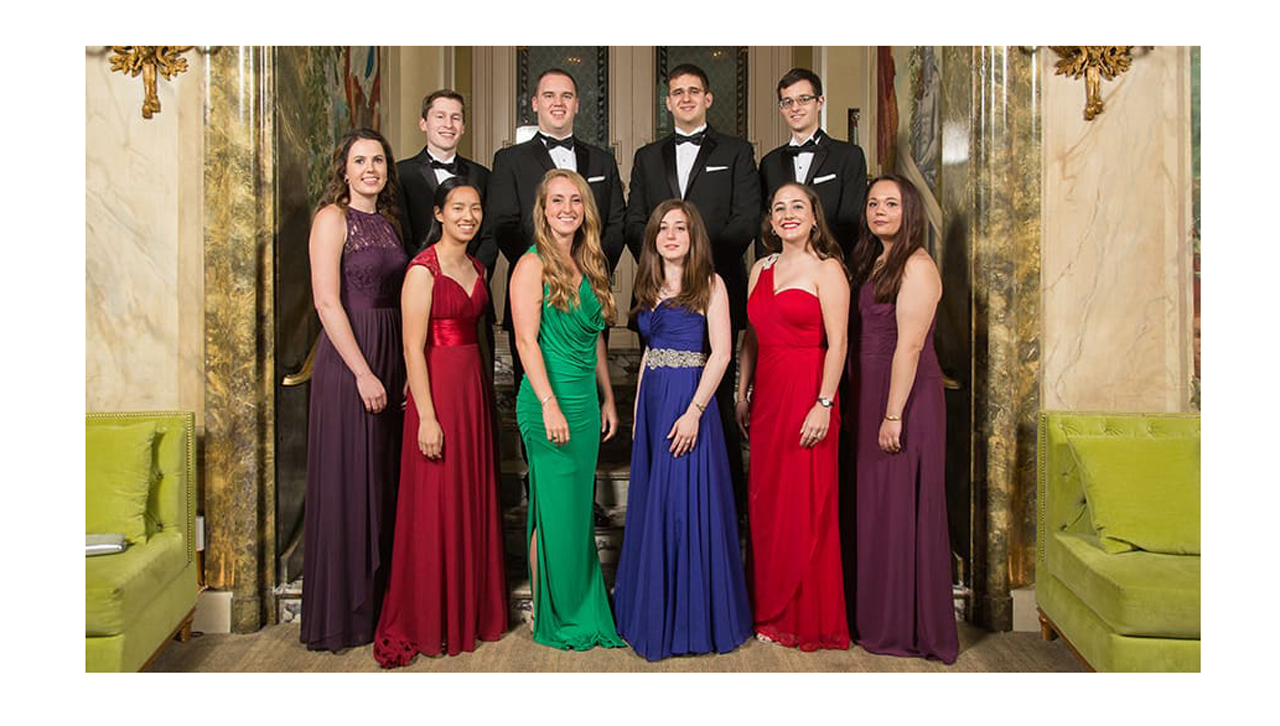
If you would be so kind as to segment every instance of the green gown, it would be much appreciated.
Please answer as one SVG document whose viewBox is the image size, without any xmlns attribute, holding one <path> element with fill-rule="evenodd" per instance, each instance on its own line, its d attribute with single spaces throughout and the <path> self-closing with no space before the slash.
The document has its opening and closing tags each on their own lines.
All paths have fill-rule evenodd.
<svg viewBox="0 0 1280 726">
<path fill-rule="evenodd" d="M 570 441 L 559 446 L 547 440 L 541 406 L 526 376 L 520 385 L 516 407 L 517 421 L 527 454 L 529 470 L 529 502 L 525 544 L 537 528 L 537 580 L 534 584 L 535 641 L 558 649 L 585 650 L 596 646 L 623 647 L 627 644 L 618 637 L 606 593 L 594 536 L 593 508 L 596 468 L 600 441 L 601 416 L 596 379 L 596 342 L 605 325 L 600 304 L 584 275 L 578 291 L 578 304 L 565 313 L 548 304 L 545 284 L 538 341 L 551 387 L 570 430 Z"/>
</svg>

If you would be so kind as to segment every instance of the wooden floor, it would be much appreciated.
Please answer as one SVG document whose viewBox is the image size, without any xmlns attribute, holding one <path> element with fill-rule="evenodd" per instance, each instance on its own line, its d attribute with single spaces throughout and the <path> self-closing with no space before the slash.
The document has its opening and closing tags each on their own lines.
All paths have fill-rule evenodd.
<svg viewBox="0 0 1280 726">
<path fill-rule="evenodd" d="M 420 655 L 403 670 L 430 672 L 958 672 L 1073 672 L 1086 670 L 1061 641 L 1043 642 L 1037 633 L 991 633 L 961 621 L 959 628 L 961 652 L 952 666 L 920 659 L 873 655 L 860 648 L 808 653 L 751 640 L 732 653 L 678 657 L 650 663 L 630 649 L 595 649 L 585 652 L 564 652 L 536 644 L 525 626 L 509 632 L 495 643 L 481 643 L 474 653 L 429 658 Z M 248 635 L 212 634 L 195 637 L 185 643 L 172 641 L 146 670 L 154 672 L 368 672 L 381 670 L 373 657 L 371 644 L 334 654 L 308 651 L 299 641 L 300 625 L 274 625 Z"/>
</svg>

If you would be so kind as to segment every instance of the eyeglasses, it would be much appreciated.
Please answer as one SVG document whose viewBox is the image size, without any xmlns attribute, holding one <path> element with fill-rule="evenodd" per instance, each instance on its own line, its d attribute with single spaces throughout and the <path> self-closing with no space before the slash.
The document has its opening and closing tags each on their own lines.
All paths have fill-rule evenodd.
<svg viewBox="0 0 1280 726">
<path fill-rule="evenodd" d="M 792 108 L 794 104 L 806 105 L 817 100 L 816 96 L 806 94 L 796 98 L 786 97 L 779 100 L 778 105 L 780 109 L 785 110 Z"/>
</svg>

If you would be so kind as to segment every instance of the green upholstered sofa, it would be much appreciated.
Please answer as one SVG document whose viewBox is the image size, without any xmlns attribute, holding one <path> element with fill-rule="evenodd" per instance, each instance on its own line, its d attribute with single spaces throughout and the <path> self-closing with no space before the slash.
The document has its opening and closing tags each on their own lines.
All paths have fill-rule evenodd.
<svg viewBox="0 0 1280 726">
<path fill-rule="evenodd" d="M 196 500 L 194 415 L 190 412 L 141 412 L 133 413 L 89 413 L 86 417 L 86 534 L 123 533 L 131 543 L 123 553 L 86 557 L 86 671 L 139 671 L 172 637 L 188 638 L 198 593 L 195 533 Z"/>
<path fill-rule="evenodd" d="M 1096 671 L 1200 671 L 1199 445 L 1200 421 L 1199 414 L 1139 414 L 1042 411 L 1039 418 L 1038 451 L 1036 594 L 1043 638 L 1063 637 L 1081 659 Z"/>
</svg>

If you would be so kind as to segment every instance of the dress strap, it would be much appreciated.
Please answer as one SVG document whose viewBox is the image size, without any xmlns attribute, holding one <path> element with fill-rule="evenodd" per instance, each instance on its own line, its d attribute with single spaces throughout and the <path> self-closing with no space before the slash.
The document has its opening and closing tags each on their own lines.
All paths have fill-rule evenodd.
<svg viewBox="0 0 1280 726">
<path fill-rule="evenodd" d="M 442 274 L 434 243 L 422 251 L 410 262 L 410 266 L 417 265 L 421 265 L 425 267 L 432 273 L 433 277 L 438 277 Z"/>
<path fill-rule="evenodd" d="M 770 270 L 780 257 L 780 253 L 773 253 L 764 258 L 764 264 L 761 269 L 764 270 Z"/>
<path fill-rule="evenodd" d="M 479 275 L 483 277 L 486 273 L 486 269 L 484 265 L 476 258 L 468 254 L 467 256 L 473 265 Z"/>
</svg>

